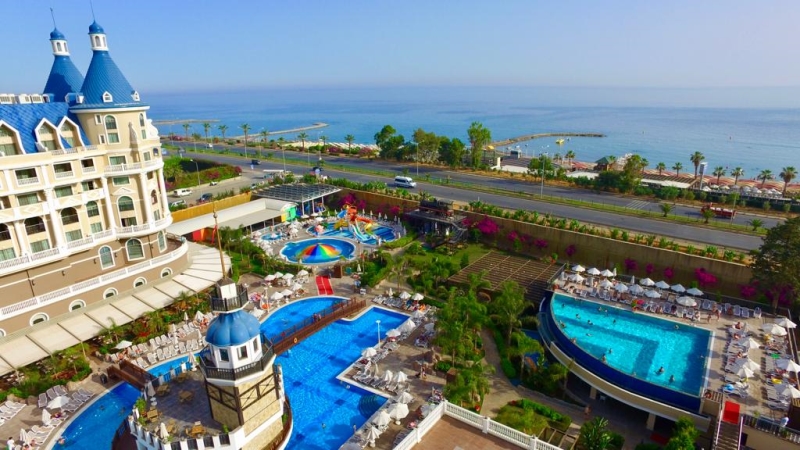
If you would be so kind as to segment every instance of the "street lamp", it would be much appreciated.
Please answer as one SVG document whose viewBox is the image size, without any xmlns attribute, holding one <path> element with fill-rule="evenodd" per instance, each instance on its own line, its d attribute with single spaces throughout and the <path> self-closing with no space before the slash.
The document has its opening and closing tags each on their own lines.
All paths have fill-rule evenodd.
<svg viewBox="0 0 800 450">
<path fill-rule="evenodd" d="M 199 189 L 201 183 L 200 182 L 199 166 L 196 160 L 190 159 L 189 161 L 194 163 L 196 167 L 197 181 L 197 185 Z"/>
<path fill-rule="evenodd" d="M 540 156 L 540 164 L 541 178 L 540 199 L 543 199 L 543 191 L 545 175 L 546 174 L 545 169 L 545 160 L 548 156 L 548 153 L 542 153 Z"/>
<path fill-rule="evenodd" d="M 380 320 L 376 320 L 377 327 L 378 333 L 378 345 L 380 345 L 381 339 L 380 325 L 381 321 Z"/>
</svg>

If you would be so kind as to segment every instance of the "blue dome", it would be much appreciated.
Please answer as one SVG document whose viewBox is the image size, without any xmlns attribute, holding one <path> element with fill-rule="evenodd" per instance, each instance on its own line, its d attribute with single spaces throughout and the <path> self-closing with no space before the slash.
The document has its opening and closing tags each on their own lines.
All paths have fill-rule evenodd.
<svg viewBox="0 0 800 450">
<path fill-rule="evenodd" d="M 240 345 L 260 335 L 260 323 L 254 316 L 242 310 L 239 310 L 232 313 L 222 314 L 215 318 L 209 326 L 206 336 L 206 341 L 210 344 L 219 347 L 224 347 Z"/>
<path fill-rule="evenodd" d="M 50 34 L 50 40 L 65 40 L 65 36 L 56 28 L 54 28 L 54 29 Z"/>
<path fill-rule="evenodd" d="M 89 30 L 89 34 L 99 34 L 104 33 L 104 29 L 95 21 L 90 25 Z"/>
</svg>

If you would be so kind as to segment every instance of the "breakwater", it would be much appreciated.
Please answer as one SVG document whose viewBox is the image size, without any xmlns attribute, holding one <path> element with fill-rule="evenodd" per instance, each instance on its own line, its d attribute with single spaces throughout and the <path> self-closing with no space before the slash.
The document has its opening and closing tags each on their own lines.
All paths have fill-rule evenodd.
<svg viewBox="0 0 800 450">
<path fill-rule="evenodd" d="M 524 135 L 490 143 L 489 145 L 496 147 L 506 146 L 520 142 L 549 137 L 586 137 L 601 138 L 607 135 L 600 133 L 539 133 L 537 134 L 530 134 Z"/>
<path fill-rule="evenodd" d="M 317 129 L 326 127 L 330 126 L 326 123 L 318 122 L 311 125 L 307 126 L 275 131 L 269 131 L 269 136 L 275 135 L 297 133 L 299 132 Z M 248 134 L 249 139 L 255 137 L 255 140 L 258 141 L 260 136 L 258 132 Z M 235 139 L 239 140 L 244 139 L 244 134 L 238 136 L 228 137 L 231 139 Z"/>
</svg>

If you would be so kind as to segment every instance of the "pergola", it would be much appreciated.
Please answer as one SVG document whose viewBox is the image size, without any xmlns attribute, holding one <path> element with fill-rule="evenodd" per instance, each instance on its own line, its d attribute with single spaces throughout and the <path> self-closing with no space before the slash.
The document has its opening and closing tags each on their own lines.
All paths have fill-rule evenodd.
<svg viewBox="0 0 800 450">
<path fill-rule="evenodd" d="M 299 183 L 295 184 L 287 184 L 270 186 L 253 191 L 253 195 L 263 198 L 268 198 L 297 203 L 301 205 L 302 210 L 305 211 L 305 204 L 314 202 L 318 200 L 324 204 L 324 197 L 342 191 L 339 187 L 326 184 L 306 184 Z"/>
</svg>

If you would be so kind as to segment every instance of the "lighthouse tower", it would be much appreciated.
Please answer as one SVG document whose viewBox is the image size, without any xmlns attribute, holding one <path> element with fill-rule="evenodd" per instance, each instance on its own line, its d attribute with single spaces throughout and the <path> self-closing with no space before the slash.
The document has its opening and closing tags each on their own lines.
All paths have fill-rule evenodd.
<svg viewBox="0 0 800 450">
<path fill-rule="evenodd" d="M 201 354 L 200 366 L 205 378 L 205 385 L 213 418 L 230 429 L 236 440 L 234 447 L 250 450 L 264 448 L 280 436 L 283 426 L 281 418 L 284 412 L 284 394 L 280 374 L 274 370 L 275 355 L 269 341 L 260 332 L 258 320 L 242 308 L 248 303 L 247 290 L 228 278 L 223 278 L 216 285 L 215 295 L 211 297 L 211 309 L 219 314 L 210 324 L 206 336 L 207 346 Z"/>
</svg>

